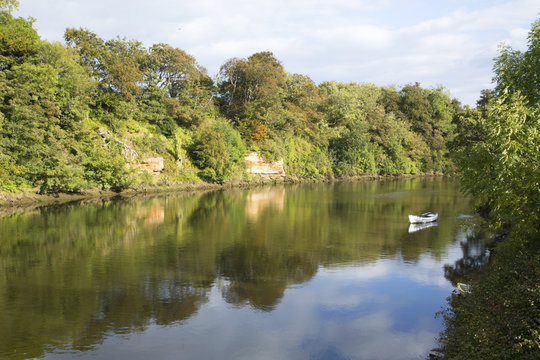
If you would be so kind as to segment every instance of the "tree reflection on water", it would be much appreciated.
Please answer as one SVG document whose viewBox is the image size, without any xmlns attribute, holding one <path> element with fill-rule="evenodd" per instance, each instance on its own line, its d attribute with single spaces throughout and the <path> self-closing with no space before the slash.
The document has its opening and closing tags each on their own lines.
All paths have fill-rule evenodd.
<svg viewBox="0 0 540 360">
<path fill-rule="evenodd" d="M 455 261 L 453 265 L 448 264 L 444 266 L 445 277 L 452 282 L 452 284 L 456 286 L 458 282 L 467 282 L 474 273 L 476 272 L 488 262 L 490 258 L 490 252 L 486 245 L 486 241 L 485 240 L 486 234 L 478 228 L 472 227 L 472 224 L 469 224 L 468 229 L 463 232 L 464 238 L 460 240 L 460 246 L 463 254 L 461 258 Z"/>
<path fill-rule="evenodd" d="M 287 289 L 310 282 L 322 267 L 330 268 L 350 264 L 372 264 L 382 258 L 395 257 L 417 263 L 427 252 L 436 259 L 443 255 L 457 228 L 457 215 L 466 204 L 454 184 L 441 180 L 377 182 L 267 188 L 243 191 L 214 192 L 197 195 L 101 202 L 84 206 L 73 204 L 0 218 L 0 357 L 19 358 L 39 357 L 51 350 L 86 351 L 102 344 L 110 334 L 140 333 L 152 325 L 182 325 L 209 303 L 213 289 L 218 289 L 223 299 L 238 308 L 248 306 L 258 311 L 271 312 L 280 304 Z M 420 212 L 426 207 L 437 209 L 441 215 L 440 226 L 408 235 L 407 214 Z M 456 273 L 473 264 L 464 259 L 463 265 L 456 265 Z"/>
</svg>

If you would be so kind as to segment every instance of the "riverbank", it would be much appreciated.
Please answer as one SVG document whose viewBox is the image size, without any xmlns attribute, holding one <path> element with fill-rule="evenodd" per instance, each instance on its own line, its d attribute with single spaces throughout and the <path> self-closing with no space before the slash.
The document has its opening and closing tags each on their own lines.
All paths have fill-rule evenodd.
<svg viewBox="0 0 540 360">
<path fill-rule="evenodd" d="M 429 359 L 540 359 L 540 244 L 537 233 L 524 240 L 518 236 L 501 239 L 492 252 L 488 263 L 470 274 L 466 281 L 471 285 L 471 292 L 464 294 L 456 292 L 449 299 L 449 307 L 442 312 L 445 324 L 445 329 L 439 338 L 440 346 Z"/>
<path fill-rule="evenodd" d="M 38 189 L 30 189 L 23 192 L 15 193 L 0 192 L 0 216 L 20 212 L 26 211 L 37 208 L 66 204 L 70 203 L 117 199 L 156 194 L 202 191 L 208 191 L 217 190 L 223 187 L 223 185 L 200 182 L 193 183 L 163 184 L 148 185 L 132 187 L 121 191 L 115 191 L 108 189 L 86 189 L 79 192 L 65 193 L 39 194 Z"/>
<path fill-rule="evenodd" d="M 0 192 L 0 216 L 16 212 L 26 211 L 30 209 L 84 201 L 103 200 L 118 198 L 128 198 L 140 196 L 208 191 L 226 190 L 237 188 L 241 189 L 280 184 L 296 184 L 342 182 L 347 181 L 364 181 L 443 176 L 443 173 L 423 173 L 421 174 L 377 175 L 363 175 L 339 177 L 332 176 L 301 178 L 294 177 L 262 178 L 257 177 L 250 180 L 228 182 L 221 184 L 209 183 L 201 181 L 194 182 L 147 184 L 134 186 L 121 191 L 117 191 L 98 189 L 88 189 L 73 193 L 38 194 L 38 188 L 16 193 Z"/>
</svg>

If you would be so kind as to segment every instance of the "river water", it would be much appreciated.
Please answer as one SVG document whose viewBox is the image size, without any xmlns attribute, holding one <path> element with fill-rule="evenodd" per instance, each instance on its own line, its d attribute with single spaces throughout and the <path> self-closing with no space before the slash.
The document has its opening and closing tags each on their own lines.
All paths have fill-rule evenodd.
<svg viewBox="0 0 540 360">
<path fill-rule="evenodd" d="M 470 206 L 453 181 L 437 178 L 272 187 L 66 205 L 0 217 L 0 358 L 95 359 L 422 359 L 434 348 L 443 321 L 436 316 L 455 287 L 445 278 L 443 266 L 461 259 L 465 235 L 463 215 L 471 213 Z M 407 215 L 428 211 L 439 212 L 437 225 L 423 229 L 410 228 Z"/>
</svg>

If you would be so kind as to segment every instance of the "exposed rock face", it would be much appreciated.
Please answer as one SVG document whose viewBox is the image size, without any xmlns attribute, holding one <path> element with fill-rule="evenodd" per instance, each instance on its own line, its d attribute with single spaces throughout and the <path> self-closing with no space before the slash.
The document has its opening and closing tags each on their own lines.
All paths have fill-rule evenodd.
<svg viewBox="0 0 540 360">
<path fill-rule="evenodd" d="M 249 154 L 245 158 L 246 166 L 246 170 L 249 175 L 254 175 L 264 177 L 272 178 L 281 177 L 285 176 L 284 165 L 283 160 L 275 162 L 267 162 L 256 153 L 254 152 Z"/>
<path fill-rule="evenodd" d="M 163 170 L 164 166 L 164 162 L 163 157 L 157 157 L 153 158 L 147 158 L 142 161 L 139 165 L 140 168 L 149 172 L 149 173 L 158 174 Z"/>
</svg>

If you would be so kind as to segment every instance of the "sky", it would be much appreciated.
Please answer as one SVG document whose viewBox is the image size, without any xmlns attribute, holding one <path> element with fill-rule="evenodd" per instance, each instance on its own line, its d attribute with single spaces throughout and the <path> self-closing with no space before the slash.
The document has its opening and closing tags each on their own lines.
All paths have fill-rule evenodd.
<svg viewBox="0 0 540 360">
<path fill-rule="evenodd" d="M 271 51 L 282 64 L 287 72 L 307 75 L 316 83 L 333 80 L 343 82 L 373 83 L 379 86 L 401 86 L 418 82 L 425 88 L 446 87 L 451 95 L 464 103 L 474 107 L 482 89 L 492 88 L 493 58 L 497 56 L 498 46 L 504 42 L 516 50 L 526 50 L 527 36 L 533 22 L 540 17 L 540 3 L 535 0 L 305 0 L 102 0 L 20 0 L 20 6 L 15 15 L 36 18 L 35 27 L 43 40 L 62 41 L 65 28 L 86 28 L 106 40 L 118 37 L 139 40 L 146 46 L 163 43 L 179 48 L 194 56 L 200 65 L 206 68 L 210 76 L 216 75 L 221 65 L 232 57 L 245 58 L 259 51 Z"/>
</svg>

